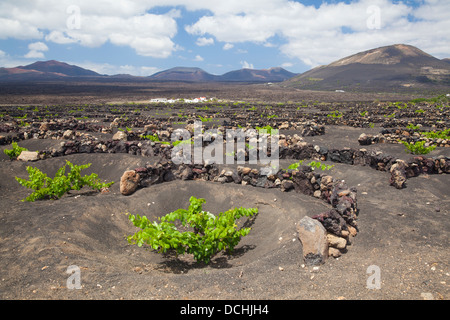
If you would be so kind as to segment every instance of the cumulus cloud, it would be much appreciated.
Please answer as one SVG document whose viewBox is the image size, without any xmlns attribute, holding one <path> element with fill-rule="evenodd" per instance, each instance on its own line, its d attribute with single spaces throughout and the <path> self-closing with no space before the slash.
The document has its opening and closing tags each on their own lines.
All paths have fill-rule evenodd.
<svg viewBox="0 0 450 320">
<path fill-rule="evenodd" d="M 209 38 L 201 37 L 197 39 L 196 44 L 199 46 L 206 46 L 214 44 L 214 40 L 213 38 Z"/>
<path fill-rule="evenodd" d="M 204 61 L 204 58 L 199 55 L 195 55 L 197 56 L 194 58 L 194 61 L 199 61 L 197 62 Z"/>
<path fill-rule="evenodd" d="M 23 57 L 28 58 L 34 58 L 41 59 L 45 58 L 44 52 L 48 51 L 49 49 L 47 45 L 45 43 L 41 42 L 36 42 L 28 45 L 29 52 Z"/>
<path fill-rule="evenodd" d="M 254 65 L 249 63 L 246 61 L 241 61 L 240 63 L 243 69 L 254 69 Z"/>
<path fill-rule="evenodd" d="M 286 68 L 292 67 L 294 64 L 290 62 L 286 62 L 286 63 L 281 64 L 281 67 Z"/>
<path fill-rule="evenodd" d="M 233 48 L 234 46 L 234 45 L 230 43 L 227 43 L 223 46 L 223 50 L 229 50 Z"/>
<path fill-rule="evenodd" d="M 109 1 L 103 0 L 96 1 L 78 0 L 63 0 L 59 1 L 53 0 L 24 2 L 26 1 L 3 0 L 0 4 L 0 39 L 14 38 L 21 39 L 42 39 L 60 44 L 77 43 L 83 46 L 92 47 L 99 47 L 107 42 L 121 46 L 128 46 L 134 49 L 138 55 L 160 58 L 167 58 L 178 48 L 172 39 L 177 34 L 177 26 L 176 19 L 180 17 L 179 10 L 174 9 L 165 14 L 151 14 L 147 12 L 155 4 L 146 1 L 126 0 Z"/>
<path fill-rule="evenodd" d="M 53 42 L 59 44 L 65 44 L 74 43 L 78 40 L 66 36 L 64 32 L 57 30 L 53 31 L 52 31 L 47 35 L 45 36 L 45 40 L 51 42 Z"/>
</svg>

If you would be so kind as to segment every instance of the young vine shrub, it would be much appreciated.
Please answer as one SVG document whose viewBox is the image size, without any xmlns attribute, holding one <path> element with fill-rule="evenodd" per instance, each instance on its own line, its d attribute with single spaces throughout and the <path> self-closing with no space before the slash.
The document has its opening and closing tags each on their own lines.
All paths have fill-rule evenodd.
<svg viewBox="0 0 450 320">
<path fill-rule="evenodd" d="M 34 192 L 21 201 L 28 201 L 32 202 L 37 200 L 46 199 L 58 199 L 71 190 L 80 190 L 83 186 L 88 186 L 95 190 L 100 190 L 104 188 L 109 188 L 114 182 L 105 183 L 101 182 L 97 174 L 93 173 L 90 175 L 81 176 L 80 171 L 89 168 L 91 164 L 81 165 L 75 165 L 66 160 L 66 164 L 57 171 L 53 179 L 48 177 L 47 175 L 37 168 L 28 166 L 26 169 L 29 175 L 29 180 L 16 177 L 14 178 L 23 186 L 32 189 Z M 65 176 L 66 166 L 69 166 L 70 172 Z"/>
<path fill-rule="evenodd" d="M 11 160 L 15 160 L 21 153 L 23 151 L 28 151 L 28 149 L 18 146 L 17 142 L 13 142 L 11 146 L 12 146 L 12 149 L 5 149 L 4 152 L 7 156 L 9 156 Z"/>
<path fill-rule="evenodd" d="M 179 209 L 164 216 L 158 219 L 160 222 L 150 222 L 147 217 L 136 215 L 129 215 L 129 220 L 137 227 L 141 229 L 133 235 L 127 237 L 129 243 L 138 245 L 140 247 L 144 244 L 148 245 L 152 248 L 160 253 L 164 253 L 168 250 L 175 250 L 177 254 L 193 254 L 195 260 L 198 262 L 202 261 L 208 263 L 215 254 L 223 250 L 227 250 L 230 254 L 242 238 L 250 232 L 251 228 L 249 227 L 238 229 L 236 221 L 242 217 L 252 217 L 258 213 L 258 208 L 233 208 L 216 216 L 201 209 L 205 199 L 200 198 L 190 197 L 190 204 L 188 209 Z M 188 231 L 180 232 L 173 223 L 176 219 L 185 227 L 189 227 L 194 231 Z"/>
<path fill-rule="evenodd" d="M 402 141 L 400 139 L 400 141 L 406 148 L 406 150 L 404 151 L 411 153 L 411 154 L 422 155 L 427 154 L 434 150 L 436 147 L 437 146 L 433 146 L 425 147 L 425 141 L 418 141 L 413 144 L 409 144 L 408 142 Z"/>
</svg>

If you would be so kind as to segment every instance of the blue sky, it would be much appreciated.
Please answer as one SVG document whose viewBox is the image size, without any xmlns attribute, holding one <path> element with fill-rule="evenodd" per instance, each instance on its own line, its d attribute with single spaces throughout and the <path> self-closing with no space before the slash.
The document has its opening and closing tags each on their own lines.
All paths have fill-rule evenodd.
<svg viewBox="0 0 450 320">
<path fill-rule="evenodd" d="M 351 54 L 381 46 L 402 43 L 413 45 L 439 58 L 450 57 L 450 0 L 344 0 L 246 0 L 114 0 L 39 0 L 33 1 L 1 0 L 0 8 L 0 66 L 7 67 L 29 64 L 39 60 L 58 60 L 88 68 L 103 74 L 113 74 L 124 73 L 147 76 L 159 71 L 177 66 L 199 67 L 212 74 L 221 74 L 241 68 L 263 69 L 280 66 L 290 71 L 300 73 L 319 65 L 327 64 Z"/>
</svg>

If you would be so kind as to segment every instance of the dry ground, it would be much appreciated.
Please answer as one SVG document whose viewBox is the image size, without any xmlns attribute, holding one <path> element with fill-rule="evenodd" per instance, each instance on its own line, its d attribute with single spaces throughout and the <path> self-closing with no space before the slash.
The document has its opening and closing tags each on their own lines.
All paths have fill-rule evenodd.
<svg viewBox="0 0 450 320">
<path fill-rule="evenodd" d="M 302 266 L 301 247 L 296 235 L 295 224 L 305 215 L 312 215 L 328 210 L 327 205 L 316 199 L 292 192 L 284 193 L 279 190 L 268 190 L 246 186 L 195 181 L 172 182 L 143 189 L 128 197 L 120 195 L 117 182 L 108 194 L 94 194 L 86 190 L 80 193 L 68 195 L 57 201 L 19 202 L 29 193 L 14 180 L 15 176 L 26 177 L 25 162 L 0 161 L 1 218 L 1 299 L 301 299 L 421 299 L 422 293 L 431 293 L 435 299 L 449 299 L 448 238 L 450 204 L 448 197 L 450 182 L 448 175 L 422 176 L 408 180 L 408 188 L 399 191 L 388 185 L 388 174 L 365 167 L 337 164 L 330 174 L 358 188 L 360 232 L 346 254 L 336 260 L 332 258 L 318 270 Z M 207 266 L 195 264 L 189 256 L 179 258 L 163 257 L 151 251 L 129 245 L 124 237 L 136 231 L 127 218 L 126 212 L 156 217 L 188 205 L 190 195 L 206 198 L 205 208 L 212 212 L 219 212 L 235 206 L 258 207 L 260 211 L 249 235 L 242 240 L 233 256 L 219 255 Z M 94 163 L 86 173 L 95 172 L 108 181 L 118 181 L 124 171 L 146 163 L 153 159 L 119 154 L 86 154 L 49 159 L 34 164 L 51 175 L 68 159 L 74 163 Z M 81 267 L 82 290 L 68 290 L 66 270 L 71 264 Z M 367 268 L 372 265 L 380 266 L 381 274 L 381 290 L 366 289 Z M 26 146 L 31 150 L 33 141 L 28 140 Z M 344 136 L 346 130 L 335 128 Z M 351 128 L 349 134 L 357 134 Z"/>
</svg>

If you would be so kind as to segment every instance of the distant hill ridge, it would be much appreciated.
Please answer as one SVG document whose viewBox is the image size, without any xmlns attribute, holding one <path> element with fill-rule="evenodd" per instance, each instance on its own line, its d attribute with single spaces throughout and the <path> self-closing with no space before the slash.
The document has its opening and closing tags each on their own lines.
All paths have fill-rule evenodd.
<svg viewBox="0 0 450 320">
<path fill-rule="evenodd" d="M 10 80 L 17 81 L 26 81 L 44 79 L 63 79 L 65 80 L 90 77 L 91 78 L 125 80 L 133 80 L 176 81 L 198 82 L 217 81 L 256 82 L 280 82 L 288 79 L 296 75 L 282 68 L 273 68 L 260 70 L 244 69 L 229 72 L 222 76 L 209 74 L 200 68 L 194 67 L 177 67 L 159 72 L 147 77 L 139 77 L 121 74 L 108 76 L 83 68 L 54 60 L 48 61 L 38 61 L 29 65 L 10 68 L 0 68 L 0 80 L 6 81 Z"/>
<path fill-rule="evenodd" d="M 236 82 L 279 82 L 284 81 L 297 75 L 279 67 L 267 69 L 262 69 L 258 70 L 254 69 L 243 69 L 231 71 L 221 75 L 212 75 L 199 68 L 179 67 L 169 69 L 159 72 L 149 77 L 151 79 L 169 81 L 212 81 L 227 82 L 231 81 Z"/>
<path fill-rule="evenodd" d="M 450 86 L 450 58 L 439 59 L 413 46 L 405 44 L 395 44 L 360 52 L 338 60 L 327 65 L 317 67 L 301 74 L 292 73 L 280 67 L 265 69 L 243 69 L 231 71 L 221 75 L 214 75 L 196 67 L 177 67 L 155 73 L 147 77 L 140 77 L 129 75 L 102 75 L 96 72 L 73 65 L 53 60 L 36 62 L 29 65 L 10 68 L 0 68 L 0 81 L 66 80 L 91 79 L 98 81 L 173 81 L 196 82 L 237 82 L 248 83 L 281 82 L 283 86 L 301 89 L 324 90 L 352 90 L 363 89 L 390 90 L 394 88 L 430 88 Z"/>
</svg>

